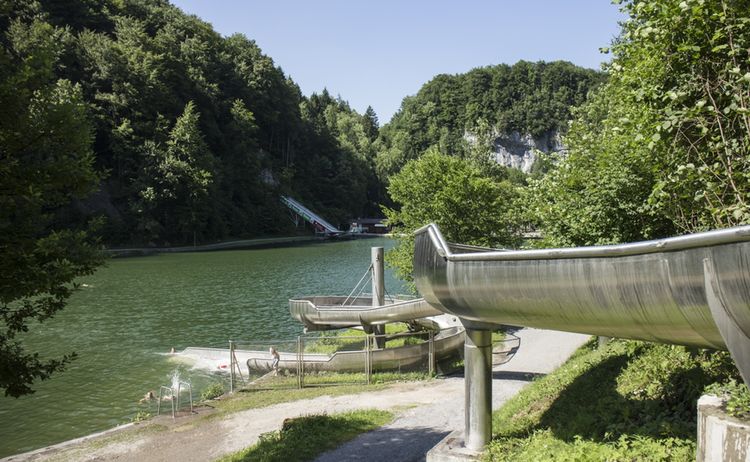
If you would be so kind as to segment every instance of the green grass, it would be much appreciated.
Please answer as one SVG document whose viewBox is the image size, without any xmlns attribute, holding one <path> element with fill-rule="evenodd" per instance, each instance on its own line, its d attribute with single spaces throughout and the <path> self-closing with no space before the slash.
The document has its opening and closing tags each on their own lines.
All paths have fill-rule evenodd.
<svg viewBox="0 0 750 462">
<path fill-rule="evenodd" d="M 307 372 L 304 377 L 304 387 L 314 387 L 340 385 L 363 385 L 367 383 L 367 375 L 363 372 L 342 372 L 323 371 L 319 372 Z M 435 377 L 426 371 L 398 372 L 385 371 L 381 372 L 374 372 L 371 376 L 371 384 L 379 384 L 408 381 L 428 380 Z M 298 384 L 298 380 L 296 375 L 280 375 L 275 377 L 270 377 L 254 386 L 248 386 L 246 390 L 263 390 L 286 389 L 297 388 Z"/>
<path fill-rule="evenodd" d="M 300 389 L 290 388 L 239 391 L 228 399 L 215 402 L 211 405 L 219 412 L 206 416 L 210 419 L 221 418 L 227 413 L 270 406 L 275 404 L 313 398 L 326 395 L 331 396 L 337 396 L 382 390 L 388 386 L 384 384 L 378 384 L 370 385 L 365 388 L 361 384 L 324 387 L 313 387 Z"/>
<path fill-rule="evenodd" d="M 617 340 L 600 350 L 595 349 L 594 341 L 579 349 L 570 360 L 553 373 L 532 383 L 493 415 L 494 438 L 484 456 L 486 460 L 584 461 L 591 460 L 693 461 L 695 456 L 696 403 L 705 388 L 713 382 L 724 382 L 737 377 L 737 372 L 727 352 L 711 352 L 683 347 Z"/>
<path fill-rule="evenodd" d="M 238 462 L 242 461 L 265 462 L 299 462 L 312 460 L 318 455 L 328 450 L 336 447 L 362 433 L 373 430 L 387 423 L 393 419 L 393 413 L 380 410 L 359 410 L 345 413 L 330 415 L 312 415 L 285 420 L 281 430 L 267 434 L 262 435 L 258 443 L 250 447 L 219 460 L 223 462 Z"/>
</svg>

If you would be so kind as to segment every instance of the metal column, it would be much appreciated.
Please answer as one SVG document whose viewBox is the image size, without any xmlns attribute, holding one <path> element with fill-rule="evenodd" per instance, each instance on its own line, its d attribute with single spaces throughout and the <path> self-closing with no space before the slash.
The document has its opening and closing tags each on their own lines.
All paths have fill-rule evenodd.
<svg viewBox="0 0 750 462">
<path fill-rule="evenodd" d="M 384 269 L 384 251 L 383 247 L 371 247 L 372 276 L 372 307 L 378 307 L 383 306 L 385 302 Z M 385 325 L 377 325 L 373 327 L 373 334 L 375 334 L 376 346 L 380 349 L 384 348 L 385 344 L 385 340 L 383 336 L 385 333 Z"/>
<path fill-rule="evenodd" d="M 492 386 L 491 380 L 492 368 L 492 344 L 491 331 L 467 328 L 466 333 L 464 365 L 465 363 L 465 444 L 468 449 L 481 452 L 490 441 L 492 429 L 491 424 Z"/>
</svg>

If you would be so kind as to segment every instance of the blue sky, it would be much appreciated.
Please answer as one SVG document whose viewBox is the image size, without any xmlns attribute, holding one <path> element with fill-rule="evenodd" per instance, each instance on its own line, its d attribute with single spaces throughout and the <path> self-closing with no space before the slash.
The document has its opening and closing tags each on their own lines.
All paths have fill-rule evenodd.
<svg viewBox="0 0 750 462">
<path fill-rule="evenodd" d="M 397 111 L 403 98 L 414 93 L 435 75 L 462 73 L 476 67 L 502 63 L 512 64 L 521 59 L 532 61 L 566 60 L 581 66 L 598 69 L 607 56 L 600 53 L 598 48 L 608 46 L 619 30 L 618 22 L 625 18 L 608 0 L 430 0 L 318 0 L 249 1 L 245 0 L 171 0 L 181 9 L 210 23 L 224 36 L 239 32 L 256 41 L 263 51 L 295 81 L 306 95 L 326 89 L 334 95 L 339 95 L 361 113 L 371 104 L 383 124 Z"/>
</svg>

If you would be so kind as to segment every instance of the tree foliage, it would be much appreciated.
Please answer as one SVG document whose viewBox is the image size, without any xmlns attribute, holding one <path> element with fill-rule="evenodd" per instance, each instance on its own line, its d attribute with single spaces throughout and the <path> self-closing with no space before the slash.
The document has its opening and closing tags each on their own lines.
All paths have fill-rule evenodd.
<svg viewBox="0 0 750 462">
<path fill-rule="evenodd" d="M 612 47 L 613 58 L 608 68 L 609 80 L 600 92 L 580 109 L 565 141 L 571 151 L 547 177 L 532 183 L 526 195 L 529 213 L 544 231 L 548 244 L 577 245 L 630 241 L 742 224 L 750 222 L 748 213 L 750 157 L 750 124 L 748 104 L 750 85 L 750 3 L 700 0 L 636 1 L 624 2 L 623 8 L 630 16 Z"/>
<path fill-rule="evenodd" d="M 63 307 L 76 287 L 75 278 L 92 272 L 103 261 L 96 242 L 90 237 L 85 224 L 78 229 L 60 226 L 65 220 L 66 207 L 75 199 L 83 197 L 97 186 L 98 178 L 93 168 L 90 127 L 80 86 L 55 77 L 64 43 L 71 38 L 66 32 L 39 21 L 24 22 L 1 17 L 7 25 L 0 39 L 0 386 L 7 396 L 16 397 L 33 392 L 31 386 L 35 380 L 48 378 L 52 373 L 61 370 L 75 355 L 71 353 L 47 360 L 25 349 L 21 341 L 32 323 L 47 320 Z"/>
<path fill-rule="evenodd" d="M 418 159 L 408 162 L 400 172 L 392 177 L 388 189 L 391 198 L 399 208 L 384 208 L 388 222 L 394 226 L 394 232 L 401 234 L 398 246 L 387 254 L 387 262 L 395 268 L 399 276 L 408 281 L 412 280 L 414 242 L 413 231 L 431 222 L 437 223 L 445 237 L 450 241 L 492 247 L 517 245 L 517 230 L 512 219 L 513 203 L 516 196 L 516 188 L 508 181 L 499 182 L 483 173 L 469 161 L 453 156 L 446 156 L 433 148 Z"/>
<path fill-rule="evenodd" d="M 679 231 L 688 232 L 750 223 L 750 122 L 750 1 L 671 0 L 666 2 L 637 1 L 624 5 L 632 20 L 625 23 L 620 42 L 613 47 L 615 58 L 611 75 L 636 92 L 644 105 L 648 106 L 656 122 L 650 139 L 645 140 L 657 155 L 655 160 L 657 176 L 649 204 L 673 222 Z"/>
<path fill-rule="evenodd" d="M 93 123 L 93 148 L 96 167 L 107 173 L 98 196 L 85 202 L 85 210 L 108 217 L 103 237 L 111 244 L 175 245 L 292 231 L 284 209 L 277 197 L 281 194 L 291 194 L 336 223 L 375 209 L 381 193 L 373 172 L 371 145 L 377 130 L 375 114 L 359 115 L 341 100 L 304 98 L 299 89 L 253 41 L 239 34 L 223 38 L 202 20 L 185 14 L 165 0 L 87 0 L 65 8 L 64 2 L 7 0 L 4 4 L 5 22 L 46 24 L 60 39 L 56 50 L 60 64 L 52 70 L 54 76 L 80 86 L 82 98 Z"/>
</svg>

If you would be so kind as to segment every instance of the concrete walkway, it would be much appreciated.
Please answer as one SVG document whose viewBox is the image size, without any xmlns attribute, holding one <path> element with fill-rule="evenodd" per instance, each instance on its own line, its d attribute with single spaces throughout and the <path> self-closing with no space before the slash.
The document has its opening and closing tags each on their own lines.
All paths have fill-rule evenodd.
<svg viewBox="0 0 750 462">
<path fill-rule="evenodd" d="M 335 413 L 364 408 L 393 409 L 399 415 L 392 424 L 361 436 L 317 459 L 323 461 L 386 461 L 391 462 L 423 460 L 427 451 L 451 431 L 463 428 L 464 381 L 460 376 L 431 381 L 398 383 L 383 390 L 344 396 L 324 396 L 238 412 L 219 420 L 192 423 L 188 421 L 158 432 L 149 431 L 147 426 L 137 433 L 128 430 L 112 435 L 90 438 L 3 459 L 9 461 L 134 461 L 143 462 L 194 461 L 198 462 L 211 461 L 254 444 L 261 434 L 280 429 L 283 419 L 316 413 Z M 493 406 L 498 407 L 535 377 L 552 371 L 590 337 L 584 335 L 529 329 L 523 329 L 516 334 L 522 339 L 520 349 L 511 362 L 495 368 L 493 384 Z M 162 419 L 161 423 L 166 425 L 172 419 Z"/>
<path fill-rule="evenodd" d="M 356 461 L 391 462 L 423 461 L 427 452 L 452 431 L 464 429 L 464 382 L 462 377 L 453 377 L 445 380 L 450 386 L 444 388 L 438 402 L 413 408 L 404 412 L 392 423 L 379 429 L 360 436 L 348 443 L 319 457 L 316 462 Z M 531 329 L 522 329 L 515 334 L 522 340 L 518 352 L 510 362 L 493 368 L 493 408 L 497 409 L 536 377 L 551 372 L 564 362 L 573 352 L 591 337 L 586 335 Z"/>
</svg>

